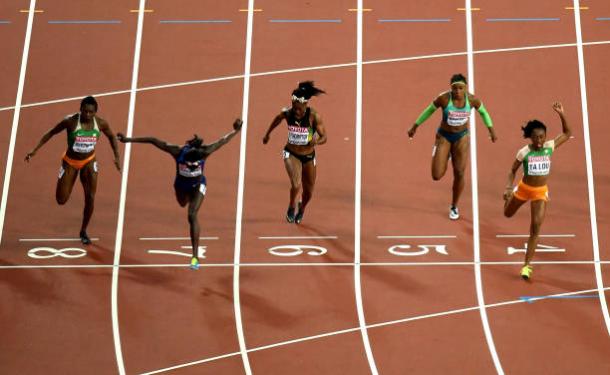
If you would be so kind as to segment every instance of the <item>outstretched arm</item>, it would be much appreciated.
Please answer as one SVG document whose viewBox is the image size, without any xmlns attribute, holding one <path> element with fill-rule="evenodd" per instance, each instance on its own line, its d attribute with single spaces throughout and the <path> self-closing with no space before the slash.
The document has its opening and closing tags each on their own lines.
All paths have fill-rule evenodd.
<svg viewBox="0 0 610 375">
<path fill-rule="evenodd" d="M 563 105 L 559 102 L 555 102 L 553 105 L 553 109 L 559 116 L 561 120 L 562 126 L 562 133 L 557 136 L 554 140 L 555 144 L 555 147 L 558 147 L 564 143 L 569 140 L 572 133 L 571 129 L 565 117 L 564 112 Z"/>
<path fill-rule="evenodd" d="M 30 160 L 43 145 L 47 142 L 55 135 L 67 128 L 69 123 L 68 119 L 64 119 L 58 124 L 46 132 L 42 137 L 39 142 L 31 151 L 26 154 L 25 161 L 29 162 Z"/>
<path fill-rule="evenodd" d="M 504 200 L 508 200 L 512 194 L 513 186 L 516 173 L 519 168 L 521 164 L 521 161 L 517 160 L 515 160 L 508 175 L 508 179 L 504 194 Z"/>
<path fill-rule="evenodd" d="M 472 103 L 481 117 L 489 132 L 490 137 L 491 141 L 495 143 L 497 139 L 493 126 L 493 122 L 489 114 L 486 109 L 481 100 L 473 96 L 471 100 Z"/>
<path fill-rule="evenodd" d="M 270 138 L 270 135 L 273 130 L 278 126 L 285 117 L 284 113 L 282 112 L 276 116 L 270 125 L 268 129 L 263 138 L 263 144 L 267 144 Z"/>
<path fill-rule="evenodd" d="M 117 143 L 116 138 L 109 125 L 105 120 L 99 118 L 99 127 L 100 129 L 108 139 L 112 148 L 114 156 L 114 161 L 116 168 L 120 171 L 121 169 L 119 152 Z"/>
<path fill-rule="evenodd" d="M 117 138 L 120 142 L 125 143 L 131 142 L 132 143 L 147 143 L 151 144 L 175 157 L 179 156 L 180 150 L 180 146 L 171 144 L 153 137 L 126 137 L 121 133 L 117 133 Z"/>
<path fill-rule="evenodd" d="M 241 119 L 236 119 L 233 124 L 233 130 L 225 135 L 215 142 L 211 144 L 202 146 L 204 153 L 208 156 L 230 141 L 241 129 L 243 122 Z"/>
<path fill-rule="evenodd" d="M 441 94 L 423 111 L 412 126 L 408 131 L 409 138 L 413 138 L 416 132 L 417 128 L 431 116 L 435 111 L 438 107 L 442 107 L 443 94 Z"/>
</svg>

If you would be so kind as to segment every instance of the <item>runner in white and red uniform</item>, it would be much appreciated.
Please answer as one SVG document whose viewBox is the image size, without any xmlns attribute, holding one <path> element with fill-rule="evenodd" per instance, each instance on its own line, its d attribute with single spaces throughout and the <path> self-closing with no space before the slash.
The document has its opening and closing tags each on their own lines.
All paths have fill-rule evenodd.
<svg viewBox="0 0 610 375">
<path fill-rule="evenodd" d="M 290 200 L 286 216 L 286 220 L 290 223 L 301 223 L 306 208 L 313 194 L 316 176 L 316 169 L 315 146 L 324 144 L 327 140 L 325 128 L 319 115 L 314 109 L 309 107 L 308 103 L 311 98 L 326 92 L 314 86 L 313 81 L 300 82 L 297 89 L 292 92 L 292 104 L 290 108 L 284 108 L 274 119 L 270 125 L 263 139 L 263 144 L 267 144 L 271 133 L 282 121 L 286 120 L 288 131 L 288 139 L 283 151 L 282 156 L 291 183 Z M 301 201 L 297 200 L 302 189 Z"/>
<path fill-rule="evenodd" d="M 96 116 L 98 106 L 97 101 L 90 96 L 81 100 L 80 112 L 66 117 L 57 125 L 45 133 L 35 148 L 26 155 L 25 160 L 29 162 L 39 149 L 53 136 L 65 130 L 67 134 L 68 147 L 62 158 L 56 190 L 56 200 L 58 204 L 63 205 L 68 201 L 77 176 L 79 176 L 85 192 L 85 204 L 81 228 L 79 236 L 82 244 L 90 244 L 91 241 L 87 233 L 87 228 L 93 213 L 97 182 L 98 166 L 95 156 L 95 148 L 101 133 L 104 133 L 110 142 L 114 155 L 114 162 L 116 167 L 120 172 L 120 160 L 116 140 L 108 123 L 103 119 Z"/>
</svg>

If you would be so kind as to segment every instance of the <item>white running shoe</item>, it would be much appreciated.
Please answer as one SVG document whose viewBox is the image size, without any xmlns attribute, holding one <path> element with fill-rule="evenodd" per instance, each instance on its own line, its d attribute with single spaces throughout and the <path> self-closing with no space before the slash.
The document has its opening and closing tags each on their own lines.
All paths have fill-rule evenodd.
<svg viewBox="0 0 610 375">
<path fill-rule="evenodd" d="M 450 206 L 449 215 L 449 219 L 453 220 L 457 220 L 460 217 L 458 208 L 453 206 Z"/>
</svg>

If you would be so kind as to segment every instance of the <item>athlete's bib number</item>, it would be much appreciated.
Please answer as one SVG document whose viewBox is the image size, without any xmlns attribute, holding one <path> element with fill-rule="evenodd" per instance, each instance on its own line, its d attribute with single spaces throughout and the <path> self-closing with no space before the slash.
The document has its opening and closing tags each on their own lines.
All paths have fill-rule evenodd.
<svg viewBox="0 0 610 375">
<path fill-rule="evenodd" d="M 540 156 L 538 157 L 531 157 L 528 161 L 528 175 L 535 176 L 548 175 L 550 171 L 550 166 L 551 164 L 549 156 Z"/>
<path fill-rule="evenodd" d="M 95 150 L 94 149 L 97 141 L 96 137 L 81 136 L 77 136 L 74 143 L 72 148 L 75 152 L 82 153 L 90 153 Z"/>
<path fill-rule="evenodd" d="M 288 126 L 288 143 L 295 145 L 306 145 L 310 142 L 309 135 L 309 129 L 305 127 L 292 126 Z"/>
</svg>

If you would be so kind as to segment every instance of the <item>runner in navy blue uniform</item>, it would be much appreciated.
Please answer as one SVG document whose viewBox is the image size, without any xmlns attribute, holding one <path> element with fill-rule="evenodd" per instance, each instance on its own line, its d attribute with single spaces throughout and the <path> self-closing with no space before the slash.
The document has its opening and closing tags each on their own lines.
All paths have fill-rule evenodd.
<svg viewBox="0 0 610 375">
<path fill-rule="evenodd" d="M 196 135 L 182 146 L 171 144 L 153 137 L 125 137 L 122 133 L 117 133 L 117 138 L 120 142 L 147 143 L 152 144 L 158 148 L 172 155 L 176 161 L 176 177 L 174 183 L 176 198 L 181 207 L 188 205 L 188 219 L 190 227 L 190 233 L 192 248 L 192 256 L 190 267 L 194 269 L 199 269 L 198 249 L 200 228 L 197 216 L 200 207 L 205 196 L 207 183 L 204 173 L 204 167 L 207 157 L 224 145 L 240 131 L 242 126 L 242 119 L 236 119 L 233 124 L 233 131 L 227 134 L 212 144 L 203 144 L 203 139 Z"/>
<path fill-rule="evenodd" d="M 309 107 L 308 103 L 311 98 L 326 92 L 314 86 L 314 81 L 306 81 L 300 83 L 292 93 L 292 103 L 290 108 L 284 108 L 273 120 L 263 138 L 263 144 L 268 144 L 271 132 L 285 119 L 289 130 L 287 143 L 282 153 L 286 170 L 291 182 L 290 201 L 285 219 L 290 223 L 301 223 L 306 207 L 312 196 L 316 177 L 316 169 L 315 146 L 324 144 L 327 140 L 326 132 L 320 116 L 314 109 Z M 302 187 L 302 200 L 297 204 L 297 200 Z"/>
</svg>

